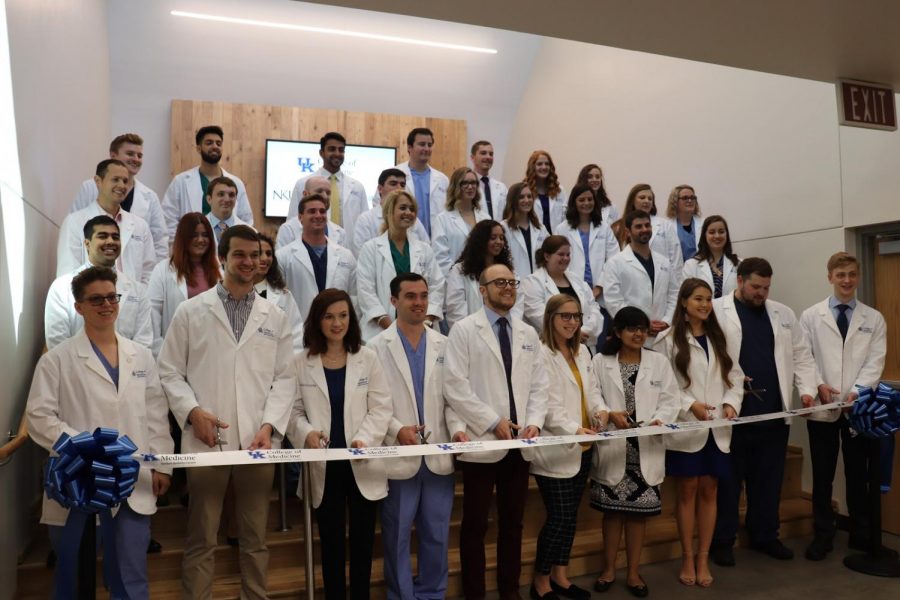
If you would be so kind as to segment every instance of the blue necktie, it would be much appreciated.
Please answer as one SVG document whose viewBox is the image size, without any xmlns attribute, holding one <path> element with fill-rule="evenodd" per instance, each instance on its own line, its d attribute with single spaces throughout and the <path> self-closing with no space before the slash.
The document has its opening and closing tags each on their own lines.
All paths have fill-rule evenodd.
<svg viewBox="0 0 900 600">
<path fill-rule="evenodd" d="M 507 328 L 509 322 L 506 317 L 500 317 L 496 322 L 498 329 L 498 339 L 505 370 L 508 391 L 510 420 L 514 423 L 518 422 L 511 377 L 512 365 L 511 344 Z M 513 433 L 515 438 L 515 431 Z"/>
<path fill-rule="evenodd" d="M 836 307 L 839 312 L 836 321 L 839 330 L 842 336 L 842 339 L 845 340 L 849 329 L 849 322 L 845 311 L 850 310 L 850 306 L 846 304 L 838 304 Z"/>
</svg>

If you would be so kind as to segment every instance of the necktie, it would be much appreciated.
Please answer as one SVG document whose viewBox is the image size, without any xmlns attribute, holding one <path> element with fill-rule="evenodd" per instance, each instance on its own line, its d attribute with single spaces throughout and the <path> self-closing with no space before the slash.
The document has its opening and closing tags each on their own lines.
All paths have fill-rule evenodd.
<svg viewBox="0 0 900 600">
<path fill-rule="evenodd" d="M 507 328 L 509 322 L 506 317 L 500 317 L 496 322 L 498 329 L 498 339 L 505 370 L 508 391 L 509 403 L 509 418 L 513 423 L 517 423 L 517 414 L 511 378 L 512 365 L 511 344 Z"/>
<path fill-rule="evenodd" d="M 216 227 L 216 231 L 217 241 L 220 242 L 222 235 L 229 227 L 224 221 L 220 221 Z"/>
<path fill-rule="evenodd" d="M 494 218 L 492 203 L 492 199 L 490 185 L 488 176 L 484 176 L 480 178 L 484 185 L 484 193 L 487 209 L 492 219 Z"/>
<path fill-rule="evenodd" d="M 845 340 L 849 329 L 849 322 L 845 311 L 850 310 L 850 306 L 845 304 L 840 304 L 835 307 L 838 309 L 839 313 L 836 320 L 837 325 L 843 340 Z"/>
<path fill-rule="evenodd" d="M 340 189 L 336 174 L 332 174 L 329 178 L 331 184 L 330 197 L 331 221 L 341 226 L 342 224 Z"/>
</svg>

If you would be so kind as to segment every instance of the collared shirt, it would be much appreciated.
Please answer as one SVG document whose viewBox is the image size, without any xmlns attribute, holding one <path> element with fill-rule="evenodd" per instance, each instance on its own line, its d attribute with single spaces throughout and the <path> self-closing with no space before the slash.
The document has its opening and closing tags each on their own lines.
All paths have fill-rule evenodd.
<svg viewBox="0 0 900 600">
<path fill-rule="evenodd" d="M 845 303 L 841 302 L 835 296 L 830 296 L 828 302 L 830 310 L 836 322 L 840 312 L 837 308 L 838 305 L 845 304 L 850 307 L 845 312 L 848 324 L 852 318 L 853 313 L 857 305 L 857 301 L 855 297 Z"/>
<path fill-rule="evenodd" d="M 413 348 L 412 344 L 398 327 L 397 332 L 404 350 L 410 369 L 418 413 L 419 420 L 418 424 L 424 424 L 424 394 L 426 343 L 427 336 L 425 331 L 422 332 L 417 348 Z"/>
<path fill-rule="evenodd" d="M 418 214 L 424 217 L 421 221 L 425 227 L 430 237 L 431 234 L 430 203 L 430 180 L 431 168 L 427 167 L 425 171 L 417 171 L 410 166 L 410 171 L 413 181 L 414 193 L 416 201 L 418 205 Z"/>
<path fill-rule="evenodd" d="M 233 212 L 229 218 L 224 220 L 220 219 L 210 211 L 209 213 L 205 215 L 209 222 L 215 234 L 217 241 L 221 241 L 221 236 L 226 229 L 235 225 L 235 216 Z M 224 224 L 224 228 L 219 225 Z"/>
<path fill-rule="evenodd" d="M 505 316 L 507 320 L 506 327 L 511 344 L 512 342 L 512 335 L 511 318 L 509 314 L 505 315 L 501 315 L 492 310 L 485 304 L 484 309 L 492 330 L 497 338 L 499 344 L 499 326 L 497 323 L 498 319 Z"/>
<path fill-rule="evenodd" d="M 253 290 L 241 299 L 235 299 L 220 281 L 216 286 L 216 290 L 219 297 L 223 304 L 227 316 L 230 323 L 236 340 L 240 340 L 245 327 L 250 315 L 256 294 Z"/>
</svg>

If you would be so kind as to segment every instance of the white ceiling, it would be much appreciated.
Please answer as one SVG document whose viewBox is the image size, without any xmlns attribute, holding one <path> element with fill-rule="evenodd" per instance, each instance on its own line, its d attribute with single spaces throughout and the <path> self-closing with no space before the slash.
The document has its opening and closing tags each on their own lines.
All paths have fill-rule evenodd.
<svg viewBox="0 0 900 600">
<path fill-rule="evenodd" d="M 900 0 L 443 0 L 311 0 L 319 3 L 457 22 L 573 40 L 777 74 L 829 82 L 841 77 L 889 83 L 900 90 Z"/>
</svg>

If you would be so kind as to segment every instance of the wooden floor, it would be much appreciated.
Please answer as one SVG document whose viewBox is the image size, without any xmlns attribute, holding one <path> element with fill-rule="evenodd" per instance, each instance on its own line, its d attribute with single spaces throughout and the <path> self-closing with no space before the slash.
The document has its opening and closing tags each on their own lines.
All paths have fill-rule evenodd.
<svg viewBox="0 0 900 600">
<path fill-rule="evenodd" d="M 289 498 L 287 506 L 290 531 L 280 532 L 278 495 L 273 492 L 270 506 L 268 545 L 270 552 L 268 580 L 269 595 L 273 598 L 298 598 L 305 588 L 302 506 L 296 497 Z M 180 583 L 186 511 L 176 500 L 172 505 L 160 508 L 153 518 L 152 534 L 164 546 L 161 553 L 148 555 L 148 566 L 151 585 L 151 597 L 155 599 L 175 599 L 181 597 Z M 786 538 L 809 534 L 812 530 L 811 504 L 800 488 L 802 457 L 798 449 L 791 448 L 788 452 L 781 506 L 782 536 Z M 649 519 L 642 562 L 648 563 L 672 559 L 681 554 L 673 512 L 674 486 L 673 481 L 665 481 L 662 492 L 664 502 L 662 515 Z M 578 520 L 578 531 L 572 552 L 569 572 L 574 576 L 600 571 L 602 542 L 600 513 L 590 508 L 585 494 Z M 40 529 L 37 542 L 28 552 L 18 570 L 17 598 L 24 600 L 49 598 L 52 587 L 52 570 L 45 565 L 49 548 L 45 529 Z M 531 578 L 537 536 L 543 523 L 545 513 L 537 487 L 532 478 L 526 505 L 522 549 L 523 567 L 521 582 L 525 585 Z M 237 549 L 225 544 L 223 538 L 215 553 L 215 578 L 213 594 L 216 599 L 237 599 L 240 595 L 240 580 Z M 458 480 L 451 524 L 449 561 L 450 569 L 448 597 L 461 597 L 460 561 L 458 549 L 462 486 Z M 377 534 L 371 583 L 373 599 L 378 600 L 385 597 L 380 534 Z M 487 585 L 489 590 L 495 589 L 495 544 L 487 543 Z M 315 576 L 317 591 L 322 587 L 317 534 L 314 526 Z M 486 541 L 496 540 L 495 519 L 492 515 Z M 619 551 L 618 564 L 624 565 L 624 548 Z M 107 598 L 108 594 L 100 589 L 96 597 Z M 740 536 L 739 546 L 747 541 Z"/>
</svg>

